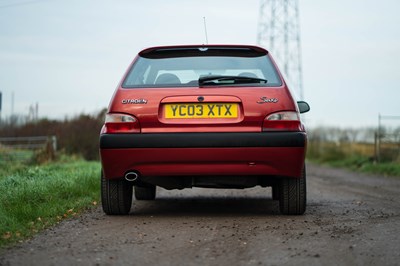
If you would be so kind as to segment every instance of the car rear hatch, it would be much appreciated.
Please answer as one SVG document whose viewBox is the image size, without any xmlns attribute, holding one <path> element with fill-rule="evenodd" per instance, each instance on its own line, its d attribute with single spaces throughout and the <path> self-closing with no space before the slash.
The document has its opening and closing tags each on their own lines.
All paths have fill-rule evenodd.
<svg viewBox="0 0 400 266">
<path fill-rule="evenodd" d="M 109 108 L 110 113 L 130 114 L 138 122 L 141 133 L 180 132 L 262 132 L 266 117 L 271 114 L 283 111 L 296 112 L 296 106 L 284 82 L 268 52 L 262 48 L 250 46 L 189 46 L 157 47 L 144 50 L 138 56 L 127 73 L 116 92 Z"/>
</svg>

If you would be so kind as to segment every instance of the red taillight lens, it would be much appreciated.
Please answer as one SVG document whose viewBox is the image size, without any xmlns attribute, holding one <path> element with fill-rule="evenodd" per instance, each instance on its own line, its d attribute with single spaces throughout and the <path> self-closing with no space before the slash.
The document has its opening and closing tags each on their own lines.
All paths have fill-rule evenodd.
<svg viewBox="0 0 400 266">
<path fill-rule="evenodd" d="M 141 130 L 140 127 L 139 121 L 134 117 L 129 115 L 123 114 L 106 114 L 105 123 L 102 129 L 101 133 L 105 134 L 105 133 L 109 134 L 126 133 L 140 133 Z"/>
<path fill-rule="evenodd" d="M 286 111 L 288 112 L 280 112 L 272 114 L 268 116 L 264 119 L 263 126 L 263 131 L 303 131 L 303 127 L 300 120 L 299 116 L 297 112 L 292 112 Z"/>
</svg>

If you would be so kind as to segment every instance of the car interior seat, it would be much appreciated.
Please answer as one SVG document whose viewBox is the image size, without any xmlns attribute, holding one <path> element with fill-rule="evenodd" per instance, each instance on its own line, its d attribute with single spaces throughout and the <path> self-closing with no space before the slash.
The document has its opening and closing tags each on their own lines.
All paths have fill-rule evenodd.
<svg viewBox="0 0 400 266">
<path fill-rule="evenodd" d="M 160 75 L 156 78 L 155 84 L 181 84 L 181 82 L 179 78 L 174 74 L 168 73 L 164 73 Z"/>
<path fill-rule="evenodd" d="M 254 78 L 258 78 L 257 75 L 251 72 L 243 72 L 238 75 L 241 77 L 245 77 Z"/>
</svg>

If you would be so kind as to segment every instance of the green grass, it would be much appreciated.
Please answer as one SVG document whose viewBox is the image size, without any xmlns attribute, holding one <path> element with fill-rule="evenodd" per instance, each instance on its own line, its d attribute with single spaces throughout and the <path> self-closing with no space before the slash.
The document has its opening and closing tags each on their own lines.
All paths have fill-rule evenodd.
<svg viewBox="0 0 400 266">
<path fill-rule="evenodd" d="M 330 165 L 336 167 L 342 167 L 350 169 L 355 171 L 367 173 L 377 174 L 387 176 L 393 176 L 400 177 L 400 164 L 396 162 L 387 162 L 377 163 L 364 157 L 358 156 L 353 156 L 337 161 L 332 161 L 327 163 Z"/>
<path fill-rule="evenodd" d="M 397 151 L 394 153 L 397 157 L 392 154 L 388 154 L 387 150 L 382 150 L 382 161 L 378 163 L 374 161 L 374 144 L 366 143 L 338 143 L 328 142 L 310 141 L 307 150 L 307 160 L 319 164 L 350 169 L 354 171 L 389 176 L 400 177 L 400 167 L 398 153 L 398 147 L 396 146 L 391 147 L 390 151 Z"/>
<path fill-rule="evenodd" d="M 25 164 L 24 163 L 28 161 L 32 156 L 32 152 L 30 151 L 8 150 L 4 149 L 2 149 L 0 145 L 0 180 L 9 173 L 12 173 L 25 166 Z M 23 157 L 22 159 L 21 155 L 22 153 Z"/>
<path fill-rule="evenodd" d="M 28 159 L 32 157 L 33 153 L 33 151 L 29 150 L 14 150 L 1 148 L 0 151 L 0 160 L 3 161 L 14 161 L 19 160 L 23 161 Z"/>
<path fill-rule="evenodd" d="M 400 177 L 400 164 L 391 162 L 392 163 L 380 163 L 375 165 L 371 164 L 364 165 L 362 169 L 361 169 L 363 172 L 374 173 L 387 176 L 393 176 Z"/>
<path fill-rule="evenodd" d="M 28 166 L 18 162 L 10 163 L 0 162 L 0 246 L 11 244 L 29 237 L 41 230 L 55 224 L 64 219 L 75 216 L 84 209 L 97 204 L 99 200 L 99 182 L 100 164 L 97 162 L 89 162 L 75 159 L 73 160 L 65 158 L 58 162 L 54 162 L 41 166 Z"/>
</svg>

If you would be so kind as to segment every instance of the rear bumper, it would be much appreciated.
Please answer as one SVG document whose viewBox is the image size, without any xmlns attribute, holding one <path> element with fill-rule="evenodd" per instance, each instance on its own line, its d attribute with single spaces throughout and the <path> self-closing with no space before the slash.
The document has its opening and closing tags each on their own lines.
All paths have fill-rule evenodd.
<svg viewBox="0 0 400 266">
<path fill-rule="evenodd" d="M 216 147 L 225 148 L 250 147 L 305 147 L 306 143 L 306 134 L 303 132 L 272 132 L 266 133 L 261 133 L 169 133 L 147 134 L 104 134 L 100 136 L 100 149 L 118 149 L 141 148 L 212 148 Z"/>
<path fill-rule="evenodd" d="M 104 134 L 100 136 L 100 153 L 105 178 L 122 178 L 127 171 L 133 170 L 137 171 L 143 176 L 229 175 L 250 175 L 299 177 L 303 168 L 307 141 L 305 132 L 265 132 L 261 133 L 193 133 L 139 134 Z"/>
</svg>

